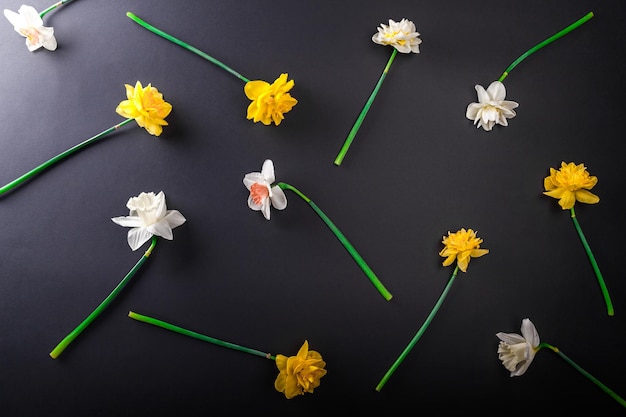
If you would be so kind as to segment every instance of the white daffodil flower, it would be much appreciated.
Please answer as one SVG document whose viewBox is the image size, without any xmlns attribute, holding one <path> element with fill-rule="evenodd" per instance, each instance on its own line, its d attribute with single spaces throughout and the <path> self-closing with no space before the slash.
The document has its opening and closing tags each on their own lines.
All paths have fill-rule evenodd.
<svg viewBox="0 0 626 417">
<path fill-rule="evenodd" d="M 400 53 L 419 53 L 419 46 L 422 42 L 416 29 L 415 24 L 411 21 L 404 18 L 399 23 L 389 18 L 389 25 L 382 24 L 376 29 L 379 31 L 372 36 L 372 41 L 378 44 L 385 45 L 390 45 L 396 48 Z"/>
<path fill-rule="evenodd" d="M 514 333 L 506 333 L 500 332 L 495 335 L 501 340 L 497 351 L 499 357 L 506 369 L 510 371 L 510 376 L 520 376 L 524 374 L 532 362 L 539 348 L 540 340 L 538 333 L 533 323 L 527 318 L 522 321 L 521 330 L 522 335 Z"/>
<path fill-rule="evenodd" d="M 506 90 L 504 84 L 499 81 L 493 81 L 486 91 L 480 84 L 475 86 L 478 96 L 479 103 L 472 102 L 468 106 L 466 112 L 466 117 L 474 122 L 477 127 L 482 127 L 486 132 L 491 130 L 496 123 L 503 126 L 508 126 L 507 119 L 513 118 L 517 113 L 512 109 L 519 107 L 518 102 L 504 100 L 506 95 Z"/>
<path fill-rule="evenodd" d="M 278 210 L 282 210 L 286 208 L 287 204 L 287 200 L 283 190 L 278 186 L 272 186 L 275 180 L 273 160 L 266 159 L 263 164 L 261 172 L 253 172 L 249 173 L 244 176 L 243 183 L 250 192 L 248 199 L 248 206 L 253 210 L 261 212 L 268 221 L 270 218 L 270 207 L 272 206 Z"/>
<path fill-rule="evenodd" d="M 54 36 L 54 31 L 53 27 L 47 27 L 43 26 L 43 21 L 36 9 L 31 6 L 22 5 L 16 13 L 8 9 L 4 9 L 4 15 L 14 27 L 14 30 L 22 36 L 26 38 L 26 45 L 29 51 L 33 51 L 38 49 L 43 46 L 46 49 L 53 51 L 57 48 L 57 42 Z"/>
<path fill-rule="evenodd" d="M 137 249 L 147 241 L 154 235 L 162 237 L 168 240 L 173 240 L 173 236 L 172 229 L 185 223 L 186 219 L 178 210 L 167 210 L 165 196 L 162 191 L 156 195 L 152 192 L 148 193 L 142 192 L 139 196 L 130 198 L 126 205 L 130 212 L 129 216 L 113 217 L 112 221 L 124 227 L 131 227 L 127 236 L 128 244 L 134 252 Z"/>
</svg>

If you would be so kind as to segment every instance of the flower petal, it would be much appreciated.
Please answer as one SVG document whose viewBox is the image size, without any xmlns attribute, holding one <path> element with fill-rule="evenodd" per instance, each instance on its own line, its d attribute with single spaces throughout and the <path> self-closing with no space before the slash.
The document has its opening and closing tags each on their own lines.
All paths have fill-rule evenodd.
<svg viewBox="0 0 626 417">
<path fill-rule="evenodd" d="M 593 204 L 598 203 L 600 199 L 599 198 L 598 196 L 585 189 L 583 189 L 575 191 L 575 196 L 576 200 L 582 203 L 589 204 Z"/>
<path fill-rule="evenodd" d="M 530 319 L 526 318 L 522 320 L 521 331 L 522 335 L 529 344 L 534 348 L 538 347 L 540 343 L 540 338 L 536 329 L 534 325 Z"/>
<path fill-rule="evenodd" d="M 279 186 L 275 186 L 271 188 L 272 192 L 272 196 L 270 197 L 271 201 L 273 207 L 278 210 L 282 210 L 286 208 L 287 202 L 286 196 L 283 190 Z"/>
<path fill-rule="evenodd" d="M 153 235 L 144 228 L 133 228 L 128 231 L 127 238 L 128 243 L 132 250 L 135 251 L 151 238 Z"/>
<path fill-rule="evenodd" d="M 275 180 L 274 168 L 273 161 L 269 159 L 266 159 L 263 164 L 262 167 L 261 174 L 266 181 L 270 184 L 272 184 Z"/>
<path fill-rule="evenodd" d="M 115 223 L 124 227 L 141 227 L 143 226 L 143 222 L 141 220 L 138 216 L 118 216 L 120 217 L 115 217 L 110 219 Z"/>
</svg>

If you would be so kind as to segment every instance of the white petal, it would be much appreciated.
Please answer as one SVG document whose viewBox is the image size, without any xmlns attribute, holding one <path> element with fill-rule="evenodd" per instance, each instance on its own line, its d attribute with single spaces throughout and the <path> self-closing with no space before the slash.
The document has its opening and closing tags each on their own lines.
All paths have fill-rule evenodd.
<svg viewBox="0 0 626 417">
<path fill-rule="evenodd" d="M 158 221 L 159 220 L 166 216 L 167 209 L 165 195 L 163 191 L 161 191 L 156 195 L 157 207 L 154 215 Z"/>
<path fill-rule="evenodd" d="M 262 205 L 260 204 L 255 203 L 251 195 L 250 194 L 247 201 L 249 208 L 255 211 L 257 211 L 261 210 Z"/>
<path fill-rule="evenodd" d="M 510 345 L 512 345 L 526 342 L 526 339 L 520 335 L 515 333 L 506 333 L 500 332 L 496 334 L 496 335 L 500 340 Z"/>
<path fill-rule="evenodd" d="M 143 223 L 139 217 L 133 216 L 118 216 L 120 217 L 115 217 L 110 219 L 115 223 L 124 227 L 139 227 L 143 226 Z"/>
<path fill-rule="evenodd" d="M 137 250 L 140 247 L 152 237 L 152 233 L 148 232 L 145 228 L 134 228 L 129 230 L 127 236 L 127 240 L 129 245 L 133 251 Z"/>
<path fill-rule="evenodd" d="M 23 5 L 18 9 L 18 13 L 23 17 L 26 22 L 28 26 L 38 27 L 43 26 L 43 21 L 35 8 L 27 5 Z"/>
<path fill-rule="evenodd" d="M 52 51 L 56 50 L 57 46 L 57 42 L 55 37 L 53 36 L 50 37 L 44 40 L 43 45 L 44 48 L 48 50 Z"/>
<path fill-rule="evenodd" d="M 475 85 L 475 89 L 478 97 L 479 103 L 485 103 L 491 100 L 485 89 L 480 85 Z"/>
<path fill-rule="evenodd" d="M 247 189 L 250 190 L 250 187 L 255 183 L 264 183 L 265 181 L 261 173 L 259 172 L 253 172 L 246 174 L 244 177 L 243 182 Z"/>
<path fill-rule="evenodd" d="M 506 95 L 506 90 L 504 84 L 503 84 L 499 81 L 495 81 L 490 84 L 490 85 L 487 90 L 487 94 L 491 97 L 491 99 L 498 102 L 504 100 L 504 99 Z"/>
<path fill-rule="evenodd" d="M 168 210 L 166 215 L 163 220 L 167 222 L 169 225 L 171 229 L 175 228 L 181 225 L 186 222 L 186 218 L 177 210 Z"/>
<path fill-rule="evenodd" d="M 269 200 L 267 199 L 265 199 L 262 204 L 261 206 L 261 210 L 264 217 L 268 220 L 270 220 L 270 214 L 271 216 Z"/>
<path fill-rule="evenodd" d="M 168 240 L 173 240 L 173 233 L 171 228 L 166 221 L 162 221 L 151 224 L 146 230 L 150 233 L 154 235 L 162 237 Z"/>
<path fill-rule="evenodd" d="M 476 120 L 478 115 L 479 110 L 482 108 L 482 105 L 478 103 L 471 103 L 467 106 L 466 113 L 466 117 L 471 120 Z"/>
<path fill-rule="evenodd" d="M 287 204 L 287 201 L 286 196 L 284 192 L 280 187 L 276 186 L 275 186 L 271 188 L 272 192 L 271 201 L 273 207 L 278 210 L 282 210 L 286 208 Z"/>
<path fill-rule="evenodd" d="M 5 16 L 14 27 L 14 30 L 18 31 L 19 34 L 19 29 L 22 28 L 26 27 L 26 22 L 24 18 L 19 14 L 8 9 L 4 9 L 4 14 Z"/>
<path fill-rule="evenodd" d="M 271 184 L 275 181 L 274 166 L 272 160 L 268 159 L 266 160 L 265 160 L 262 167 L 261 174 L 267 182 Z"/>
<path fill-rule="evenodd" d="M 540 338 L 536 329 L 533 323 L 528 318 L 524 318 L 522 322 L 521 331 L 522 334 L 528 343 L 535 349 L 540 343 Z"/>
</svg>

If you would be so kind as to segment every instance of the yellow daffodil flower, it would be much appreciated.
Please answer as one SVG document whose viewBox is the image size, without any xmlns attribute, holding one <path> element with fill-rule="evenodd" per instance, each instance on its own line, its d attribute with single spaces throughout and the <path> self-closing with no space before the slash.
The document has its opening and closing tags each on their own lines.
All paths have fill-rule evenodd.
<svg viewBox="0 0 626 417">
<path fill-rule="evenodd" d="M 250 81 L 245 84 L 244 91 L 246 95 L 253 102 L 248 106 L 247 113 L 247 119 L 252 119 L 255 123 L 259 121 L 265 125 L 269 125 L 273 122 L 278 127 L 284 118 L 283 114 L 288 112 L 299 102 L 291 96 L 289 92 L 295 84 L 293 80 L 287 81 L 288 74 L 283 73 L 271 84 L 261 80 Z"/>
<path fill-rule="evenodd" d="M 563 210 L 571 209 L 577 201 L 588 204 L 594 204 L 599 202 L 599 197 L 589 191 L 596 185 L 598 180 L 596 176 L 591 176 L 583 164 L 566 163 L 562 162 L 561 167 L 558 171 L 554 168 L 550 168 L 550 175 L 544 178 L 545 195 L 559 199 L 559 204 Z"/>
<path fill-rule="evenodd" d="M 479 257 L 489 253 L 489 249 L 480 249 L 480 244 L 484 241 L 476 236 L 476 232 L 471 229 L 462 228 L 455 233 L 448 232 L 448 236 L 444 236 L 442 243 L 446 246 L 440 251 L 439 255 L 446 258 L 443 262 L 443 266 L 450 266 L 456 259 L 458 267 L 461 271 L 466 272 L 467 267 L 471 258 Z"/>
<path fill-rule="evenodd" d="M 123 117 L 134 119 L 140 127 L 145 128 L 151 135 L 158 136 L 162 133 L 162 127 L 169 124 L 164 120 L 170 113 L 172 109 L 172 105 L 164 101 L 162 93 L 156 88 L 149 84 L 144 88 L 141 83 L 137 80 L 135 87 L 125 83 L 127 99 L 121 102 L 116 109 L 116 112 Z"/>
<path fill-rule="evenodd" d="M 283 393 L 287 399 L 291 399 L 297 396 L 306 393 L 313 393 L 314 389 L 320 385 L 320 380 L 327 372 L 325 368 L 326 364 L 319 353 L 313 350 L 309 350 L 308 340 L 303 343 L 296 356 L 287 357 L 281 354 L 276 355 L 276 364 L 280 372 L 274 383 L 276 390 Z"/>
</svg>

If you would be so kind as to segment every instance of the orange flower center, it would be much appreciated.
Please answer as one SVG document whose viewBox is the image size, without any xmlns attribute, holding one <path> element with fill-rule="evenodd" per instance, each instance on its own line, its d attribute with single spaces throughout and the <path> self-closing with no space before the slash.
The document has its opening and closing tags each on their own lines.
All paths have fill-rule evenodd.
<svg viewBox="0 0 626 417">
<path fill-rule="evenodd" d="M 251 187 L 250 190 L 250 194 L 254 203 L 260 205 L 261 205 L 265 198 L 266 199 L 269 195 L 269 191 L 267 187 L 258 183 L 254 183 Z"/>
</svg>

